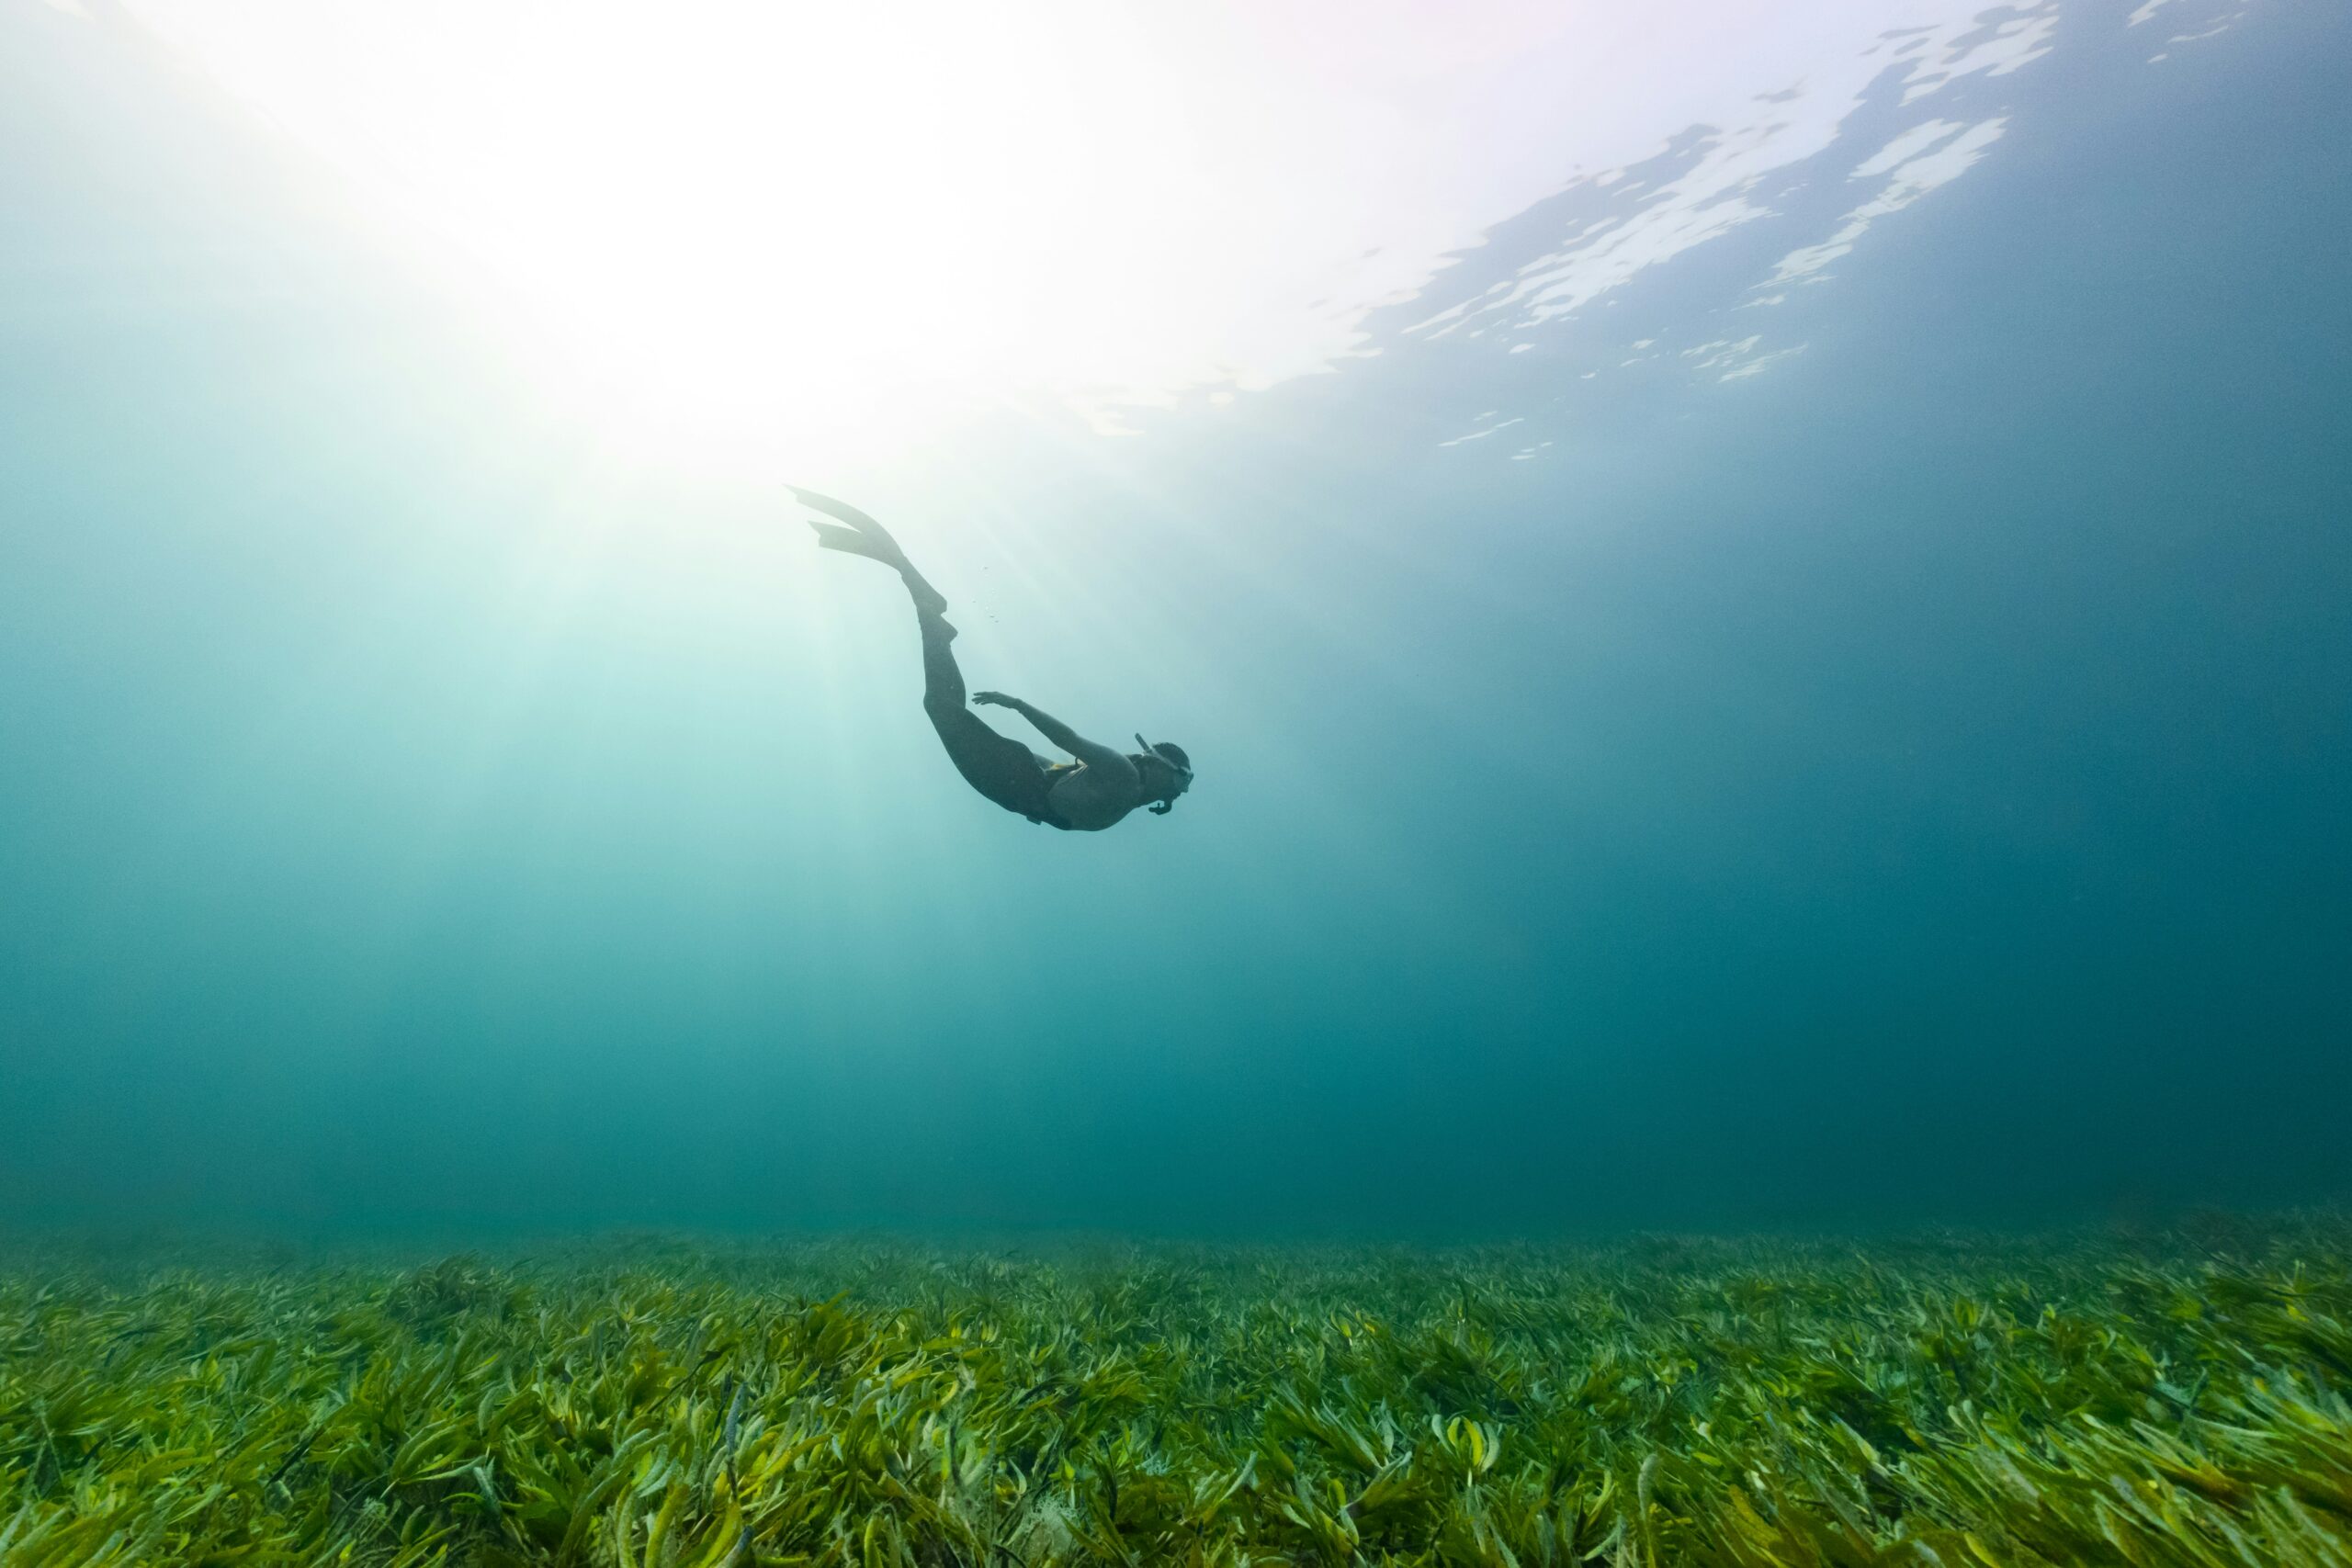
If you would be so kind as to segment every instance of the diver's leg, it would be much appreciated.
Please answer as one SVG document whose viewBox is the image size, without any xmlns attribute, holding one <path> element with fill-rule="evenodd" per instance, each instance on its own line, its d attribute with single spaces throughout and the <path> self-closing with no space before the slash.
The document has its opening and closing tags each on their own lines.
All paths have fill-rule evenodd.
<svg viewBox="0 0 2352 1568">
<path fill-rule="evenodd" d="M 1043 763 L 1026 746 L 994 730 L 968 706 L 967 688 L 950 645 L 956 633 L 941 615 L 921 615 L 925 680 L 924 708 L 949 757 L 962 777 L 982 796 L 1010 810 L 1036 819 L 1046 812 L 1047 779 Z"/>
<path fill-rule="evenodd" d="M 951 648 L 956 630 L 937 614 L 918 614 L 922 636 L 925 682 L 924 707 L 936 725 L 940 723 L 944 713 L 978 718 L 968 709 L 967 687 Z"/>
<path fill-rule="evenodd" d="M 957 632 L 944 618 L 945 601 L 913 567 L 888 531 L 863 513 L 831 498 L 792 487 L 797 500 L 837 521 L 811 524 L 821 547 L 875 559 L 898 570 L 914 603 L 922 637 L 925 682 L 924 708 L 949 757 L 962 777 L 984 798 L 1035 820 L 1044 819 L 1049 811 L 1046 763 L 1023 744 L 995 731 L 969 708 L 967 690 L 951 648 Z"/>
</svg>

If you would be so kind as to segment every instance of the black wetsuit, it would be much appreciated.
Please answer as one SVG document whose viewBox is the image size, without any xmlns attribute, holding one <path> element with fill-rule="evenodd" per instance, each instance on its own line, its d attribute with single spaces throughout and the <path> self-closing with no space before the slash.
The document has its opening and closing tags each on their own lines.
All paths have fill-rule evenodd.
<svg viewBox="0 0 2352 1568">
<path fill-rule="evenodd" d="M 965 683 L 952 653 L 951 636 L 944 620 L 935 615 L 921 615 L 925 678 L 924 708 L 957 771 L 979 795 L 1031 821 L 1070 831 L 1072 826 L 1054 810 L 1049 795 L 1056 782 L 1077 764 L 1047 764 L 1026 746 L 994 730 L 970 708 Z"/>
</svg>

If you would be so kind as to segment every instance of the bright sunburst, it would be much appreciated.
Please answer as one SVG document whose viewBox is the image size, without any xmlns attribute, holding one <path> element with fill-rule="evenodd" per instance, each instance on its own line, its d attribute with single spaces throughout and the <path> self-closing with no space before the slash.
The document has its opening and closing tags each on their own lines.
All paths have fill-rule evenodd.
<svg viewBox="0 0 2352 1568">
<path fill-rule="evenodd" d="M 210 0 L 145 10 L 147 20 L 243 99 L 325 154 L 371 204 L 428 229 L 490 278 L 563 378 L 634 428 L 745 443 L 872 446 L 989 398 L 1043 393 L 1102 421 L 1106 410 L 1209 384 L 1251 386 L 1325 364 L 1352 343 L 1350 307 L 1425 275 L 1434 245 L 1464 231 L 1464 215 L 1439 209 L 1423 241 L 1384 261 L 1379 138 L 1379 74 L 1427 70 L 1408 43 L 1419 24 L 1400 13 L 1345 76 L 1296 67 L 1326 48 L 1317 28 L 1274 28 L 1223 8 L 1167 15 L 1082 5 L 813 6 L 711 0 L 664 7 L 423 0 L 397 8 Z M 1491 28 L 1462 34 L 1464 47 L 1492 48 Z"/>
<path fill-rule="evenodd" d="M 1713 126 L 1726 152 L 1608 242 L 1603 265 L 1527 284 L 1566 310 L 1764 208 L 1733 199 L 1764 170 L 1826 144 L 1883 61 L 1874 39 L 1898 19 L 1941 28 L 1921 58 L 1974 51 L 1960 70 L 2006 69 L 2039 34 L 2016 23 L 2009 51 L 1964 43 L 1973 0 L 1823 0 L 1795 11 L 1760 0 L 1724 0 L 1700 48 L 1670 19 L 1529 0 L 1213 0 L 1184 7 L 1029 0 L 823 6 L 751 0 L 129 0 L 150 28 L 329 163 L 360 201 L 459 258 L 566 400 L 633 443 L 731 466 L 831 470 L 905 452 L 967 411 L 1010 400 L 1118 429 L 1124 410 L 1263 387 L 1363 353 L 1366 313 L 1420 289 L 1453 251 L 1572 178 L 1653 153 L 1668 135 Z"/>
</svg>

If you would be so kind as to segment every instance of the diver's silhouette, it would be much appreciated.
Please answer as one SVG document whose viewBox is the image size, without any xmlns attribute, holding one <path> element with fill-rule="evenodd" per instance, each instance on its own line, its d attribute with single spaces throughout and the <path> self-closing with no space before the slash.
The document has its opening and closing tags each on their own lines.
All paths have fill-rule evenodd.
<svg viewBox="0 0 2352 1568">
<path fill-rule="evenodd" d="M 837 521 L 810 523 L 822 547 L 866 557 L 897 570 L 913 599 L 921 632 L 925 678 L 924 707 L 951 760 L 967 782 L 984 797 L 1033 821 L 1071 830 L 1098 830 L 1114 826 L 1140 805 L 1164 816 L 1193 783 L 1189 756 L 1178 746 L 1136 739 L 1142 750 L 1129 755 L 1089 740 L 1023 700 L 988 691 L 970 694 L 969 703 L 1012 708 L 1075 762 L 1055 763 L 990 728 L 967 707 L 966 685 L 950 647 L 957 632 L 945 619 L 946 600 L 915 570 L 890 534 L 870 517 L 845 503 L 797 487 L 787 487 L 803 504 Z"/>
</svg>

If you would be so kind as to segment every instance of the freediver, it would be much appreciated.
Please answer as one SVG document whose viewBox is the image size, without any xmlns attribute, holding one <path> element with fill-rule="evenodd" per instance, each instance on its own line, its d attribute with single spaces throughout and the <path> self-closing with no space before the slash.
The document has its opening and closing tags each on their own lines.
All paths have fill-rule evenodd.
<svg viewBox="0 0 2352 1568">
<path fill-rule="evenodd" d="M 989 690 L 969 694 L 969 704 L 1012 708 L 1075 761 L 1055 762 L 991 728 L 968 707 L 965 682 L 950 648 L 957 630 L 945 619 L 946 601 L 913 567 L 895 539 L 874 519 L 841 502 L 797 487 L 787 486 L 801 503 L 837 521 L 810 523 L 820 547 L 871 558 L 895 570 L 911 594 L 921 633 L 925 682 L 923 706 L 950 759 L 967 784 L 987 799 L 1032 821 L 1068 830 L 1098 831 L 1114 826 L 1140 806 L 1164 816 L 1191 786 L 1193 773 L 1186 751 L 1170 742 L 1148 742 L 1136 734 L 1139 753 L 1124 753 L 1084 738 L 1024 700 Z"/>
</svg>

